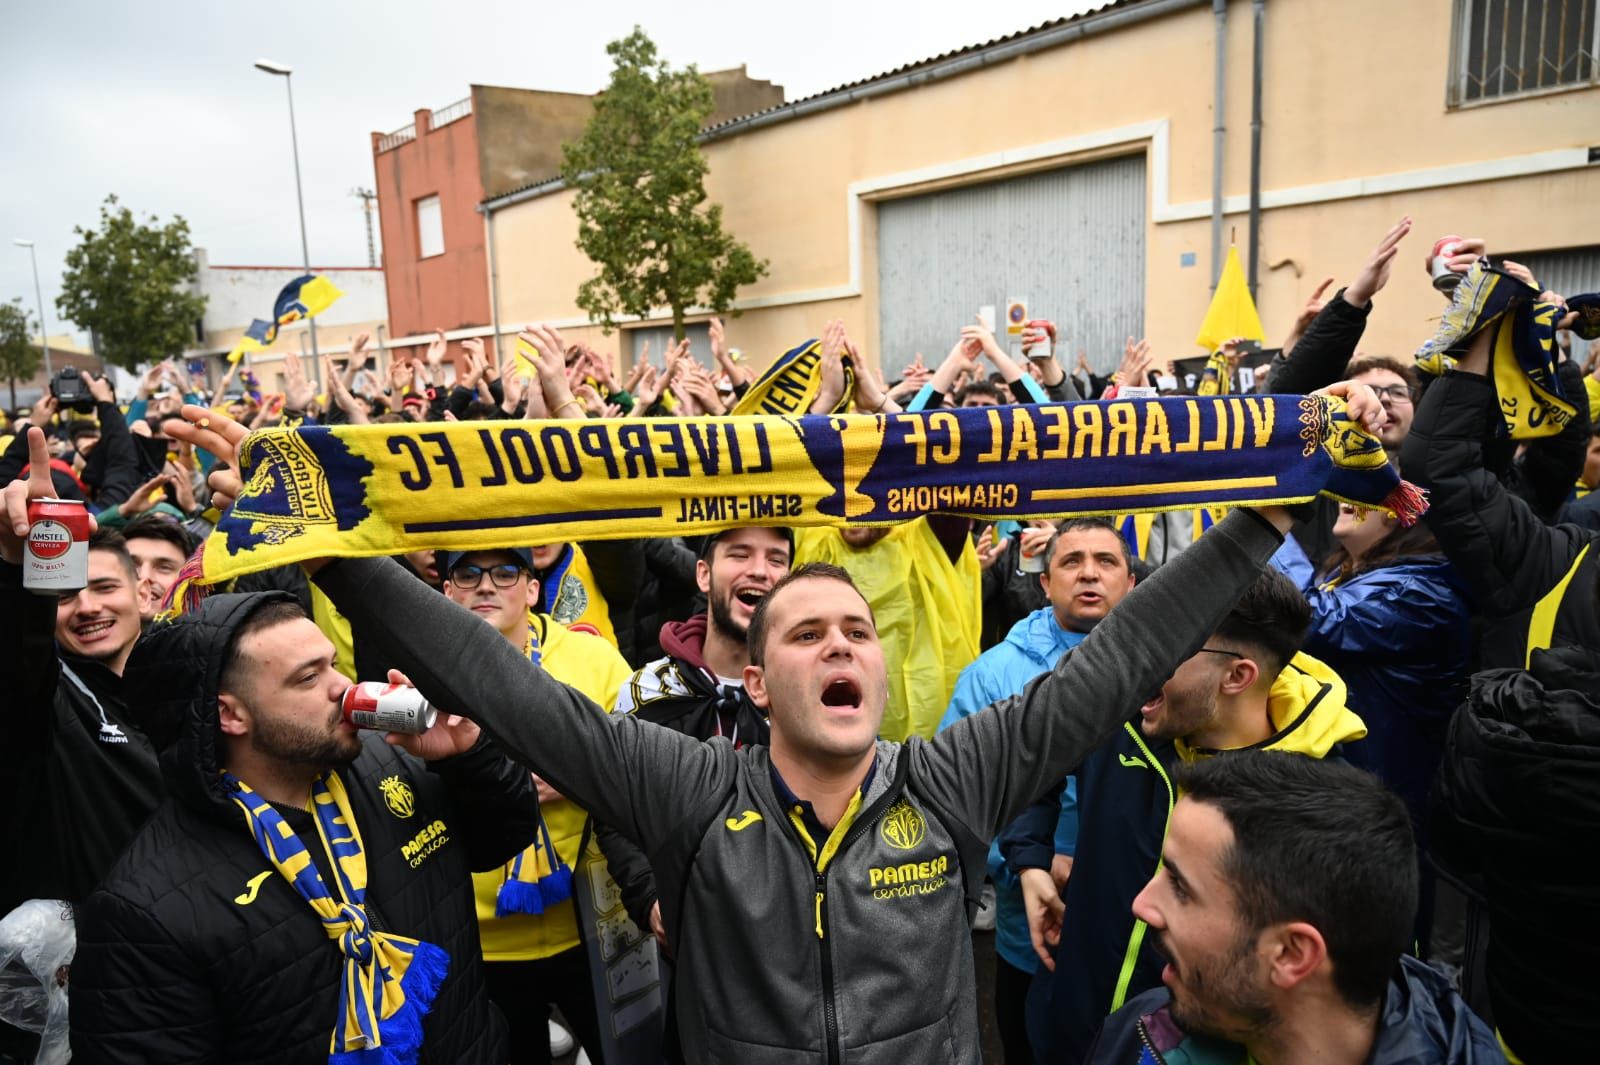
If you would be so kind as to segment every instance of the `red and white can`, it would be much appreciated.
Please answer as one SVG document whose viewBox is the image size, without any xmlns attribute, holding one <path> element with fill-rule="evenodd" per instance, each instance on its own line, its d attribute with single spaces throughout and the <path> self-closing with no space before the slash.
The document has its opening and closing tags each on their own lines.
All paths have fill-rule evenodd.
<svg viewBox="0 0 1600 1065">
<path fill-rule="evenodd" d="M 345 722 L 359 729 L 420 735 L 430 729 L 437 718 L 437 712 L 414 687 L 382 682 L 359 682 L 346 689 L 340 701 Z"/>
<path fill-rule="evenodd" d="M 28 505 L 29 531 L 25 545 L 23 582 L 26 589 L 40 595 L 54 595 L 81 590 L 87 585 L 87 557 L 90 523 L 85 503 L 77 501 L 46 498 L 29 501 Z"/>
<path fill-rule="evenodd" d="M 1452 291 L 1461 281 L 1462 275 L 1449 269 L 1449 261 L 1458 251 L 1463 238 L 1457 235 L 1447 235 L 1436 241 L 1429 258 L 1429 266 L 1433 287 L 1442 292 Z"/>
</svg>

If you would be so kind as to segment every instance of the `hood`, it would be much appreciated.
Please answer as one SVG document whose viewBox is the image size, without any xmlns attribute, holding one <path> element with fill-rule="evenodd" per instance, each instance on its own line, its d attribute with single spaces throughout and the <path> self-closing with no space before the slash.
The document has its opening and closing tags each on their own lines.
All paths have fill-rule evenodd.
<svg viewBox="0 0 1600 1065">
<path fill-rule="evenodd" d="M 1366 724 L 1347 706 L 1347 690 L 1344 682 L 1328 665 L 1303 652 L 1298 652 L 1282 671 L 1268 693 L 1268 712 L 1276 730 L 1272 736 L 1248 749 L 1269 749 L 1303 754 L 1320 759 L 1328 756 L 1339 744 L 1353 742 L 1367 736 Z M 1188 760 L 1196 755 L 1218 753 L 1209 749 L 1189 748 L 1180 739 L 1177 744 L 1180 755 Z"/>
<path fill-rule="evenodd" d="M 700 669 L 707 669 L 703 657 L 708 621 L 706 613 L 702 612 L 682 622 L 667 622 L 661 626 L 659 641 L 662 651 L 667 655 L 683 660 Z"/>
<path fill-rule="evenodd" d="M 1554 744 L 1573 747 L 1600 747 L 1600 653 L 1574 646 L 1534 651 L 1529 670 L 1502 669 L 1483 672 L 1473 678 L 1468 702 L 1488 733 L 1512 744 Z"/>
<path fill-rule="evenodd" d="M 237 818 L 236 809 L 220 779 L 217 693 L 224 657 L 233 634 L 255 609 L 271 601 L 296 601 L 287 592 L 209 595 L 195 610 L 152 625 L 139 639 L 124 671 L 124 686 L 133 720 L 142 728 L 160 753 L 162 772 L 169 793 L 178 801 L 198 809 L 215 809 L 222 817 Z"/>
<path fill-rule="evenodd" d="M 1440 973 L 1412 957 L 1403 957 L 1388 990 L 1379 1036 L 1368 1059 L 1369 1065 L 1486 1065 L 1506 1060 L 1492 1031 L 1476 1016 Z"/>
<path fill-rule="evenodd" d="M 1056 620 L 1053 606 L 1048 603 L 1026 615 L 1013 625 L 1003 641 L 1040 662 L 1045 669 L 1054 664 L 1060 652 L 1071 649 L 1083 641 L 1087 634 L 1065 630 Z"/>
</svg>

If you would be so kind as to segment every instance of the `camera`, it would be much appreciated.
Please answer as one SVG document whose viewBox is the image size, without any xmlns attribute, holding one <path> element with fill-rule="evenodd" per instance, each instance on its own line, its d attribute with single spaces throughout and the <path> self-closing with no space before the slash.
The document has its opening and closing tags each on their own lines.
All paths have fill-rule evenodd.
<svg viewBox="0 0 1600 1065">
<path fill-rule="evenodd" d="M 96 403 L 91 393 L 88 382 L 77 368 L 68 366 L 56 373 L 50 383 L 50 389 L 61 408 L 74 410 L 83 413 L 93 413 L 96 407 Z"/>
</svg>

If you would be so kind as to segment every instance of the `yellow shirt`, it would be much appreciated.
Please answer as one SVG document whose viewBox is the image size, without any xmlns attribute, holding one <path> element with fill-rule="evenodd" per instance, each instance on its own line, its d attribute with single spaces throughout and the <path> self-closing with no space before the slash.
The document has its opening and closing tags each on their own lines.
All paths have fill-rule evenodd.
<svg viewBox="0 0 1600 1065">
<path fill-rule="evenodd" d="M 569 899 L 537 915 L 517 914 L 502 918 L 495 917 L 496 897 L 508 874 L 510 863 L 504 868 L 472 875 L 484 961 L 518 961 L 549 957 L 577 947 L 580 943 L 573 902 Z M 543 668 L 555 679 L 573 687 L 609 712 L 633 672 L 615 648 L 600 637 L 566 628 L 543 614 L 532 619 Z M 576 869 L 579 849 L 588 818 L 587 812 L 569 799 L 542 805 L 541 812 L 556 853 L 565 864 Z M 588 871 L 609 877 L 602 862 Z"/>
<path fill-rule="evenodd" d="M 617 640 L 606 601 L 599 591 L 593 572 L 581 547 L 573 542 L 571 559 L 565 570 L 551 578 L 557 582 L 558 587 L 542 593 L 551 604 L 549 616 L 563 626 L 590 626 L 613 647 L 617 647 Z"/>
<path fill-rule="evenodd" d="M 981 610 L 981 571 L 969 537 L 957 562 L 953 563 L 924 518 L 893 527 L 887 536 L 863 551 L 850 547 L 837 528 L 797 528 L 794 563 L 825 562 L 846 568 L 873 611 L 888 673 L 888 700 L 880 736 L 900 742 L 913 733 L 931 739 L 948 705 L 961 671 L 979 655 Z"/>
</svg>

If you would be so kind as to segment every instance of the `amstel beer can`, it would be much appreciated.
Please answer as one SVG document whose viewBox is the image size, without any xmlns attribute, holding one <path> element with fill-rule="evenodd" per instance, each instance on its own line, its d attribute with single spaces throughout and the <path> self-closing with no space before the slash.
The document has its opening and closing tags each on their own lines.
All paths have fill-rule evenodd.
<svg viewBox="0 0 1600 1065">
<path fill-rule="evenodd" d="M 29 531 L 25 547 L 23 584 L 27 590 L 43 595 L 58 595 L 83 589 L 87 583 L 87 558 L 90 521 L 84 502 L 46 498 L 30 501 L 28 505 Z"/>
<path fill-rule="evenodd" d="M 421 734 L 431 728 L 437 718 L 437 712 L 414 687 L 382 682 L 359 682 L 348 688 L 342 696 L 341 703 L 344 721 L 356 728 L 410 734 Z"/>
<path fill-rule="evenodd" d="M 1456 254 L 1462 238 L 1456 235 L 1446 235 L 1434 243 L 1429 262 L 1433 287 L 1442 292 L 1450 292 L 1460 283 L 1462 275 L 1449 269 L 1449 259 Z"/>
</svg>

